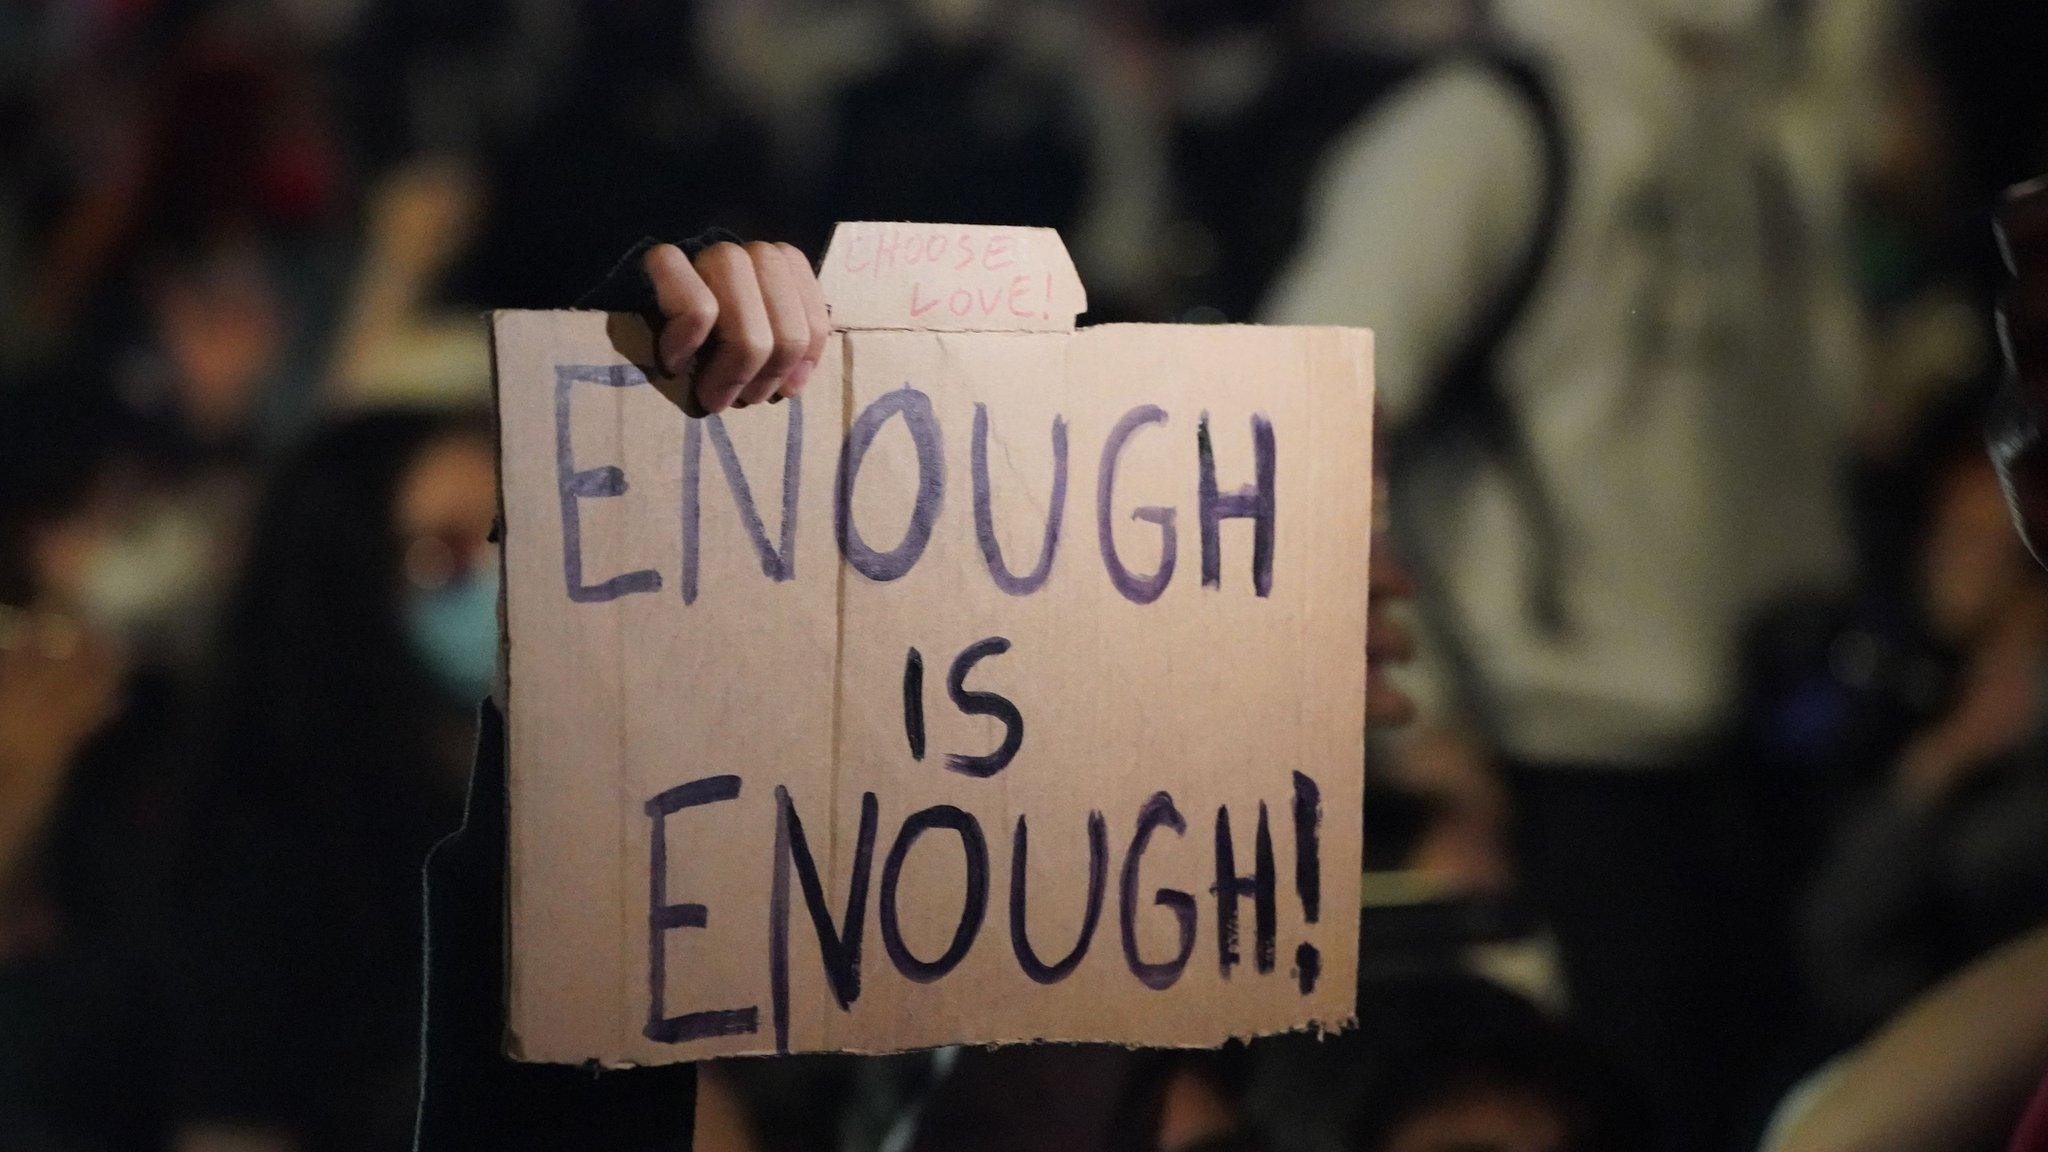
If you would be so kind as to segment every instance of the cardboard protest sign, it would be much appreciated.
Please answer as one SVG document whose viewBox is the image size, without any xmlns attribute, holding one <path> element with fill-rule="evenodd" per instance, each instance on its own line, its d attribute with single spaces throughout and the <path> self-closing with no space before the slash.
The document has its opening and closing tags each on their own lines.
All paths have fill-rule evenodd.
<svg viewBox="0 0 2048 1152">
<path fill-rule="evenodd" d="M 728 1055 L 1050 1039 L 1182 1046 L 1351 1019 L 1356 965 L 1370 488 L 1370 334 L 1357 330 L 1121 325 L 1074 330 L 1083 292 L 1058 237 L 1048 230 L 854 223 L 839 227 L 821 275 L 836 327 L 822 364 L 797 400 L 692 420 L 650 384 L 651 336 L 639 317 L 589 312 L 499 312 L 492 318 L 502 438 L 509 675 L 509 1051 L 524 1060 L 645 1064 Z"/>
</svg>

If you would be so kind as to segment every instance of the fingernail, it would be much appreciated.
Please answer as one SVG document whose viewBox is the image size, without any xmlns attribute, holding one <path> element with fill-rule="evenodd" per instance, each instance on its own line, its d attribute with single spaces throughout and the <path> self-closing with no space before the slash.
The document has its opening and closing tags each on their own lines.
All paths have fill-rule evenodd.
<svg viewBox="0 0 2048 1152">
<path fill-rule="evenodd" d="M 792 393 L 800 390 L 805 384 L 816 367 L 816 362 L 804 359 L 794 366 L 788 375 L 785 385 L 785 391 Z"/>
</svg>

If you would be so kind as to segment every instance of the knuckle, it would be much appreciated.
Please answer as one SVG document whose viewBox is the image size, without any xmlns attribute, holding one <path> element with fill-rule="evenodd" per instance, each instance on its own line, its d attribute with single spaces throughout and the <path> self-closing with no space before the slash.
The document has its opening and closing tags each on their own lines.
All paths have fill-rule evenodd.
<svg viewBox="0 0 2048 1152">
<path fill-rule="evenodd" d="M 744 249 L 730 241 L 721 241 L 705 248 L 696 259 L 700 266 L 729 269 L 743 263 L 751 263 L 750 259 Z"/>
<path fill-rule="evenodd" d="M 761 332 L 744 332 L 735 337 L 731 344 L 734 360 L 747 376 L 759 371 L 773 353 L 773 341 Z"/>
<path fill-rule="evenodd" d="M 680 333 L 692 340 L 701 340 L 715 325 L 718 312 L 716 305 L 692 298 L 684 301 L 667 315 L 668 323 Z"/>
<path fill-rule="evenodd" d="M 692 300 L 690 307 L 673 319 L 687 339 L 693 343 L 700 343 L 708 337 L 715 326 L 720 312 L 715 299 Z"/>
<path fill-rule="evenodd" d="M 793 267 L 797 267 L 808 273 L 811 267 L 808 257 L 798 248 L 794 245 L 786 242 L 777 242 L 773 247 Z"/>
<path fill-rule="evenodd" d="M 642 254 L 640 262 L 643 269 L 651 276 L 673 277 L 678 271 L 680 265 L 687 263 L 681 251 L 673 244 L 659 244 L 649 248 Z"/>
</svg>

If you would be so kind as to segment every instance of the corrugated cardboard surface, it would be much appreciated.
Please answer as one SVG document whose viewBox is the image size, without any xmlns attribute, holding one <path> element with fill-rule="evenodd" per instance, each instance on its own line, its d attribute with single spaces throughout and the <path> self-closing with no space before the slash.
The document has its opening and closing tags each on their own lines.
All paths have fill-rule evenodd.
<svg viewBox="0 0 2048 1152">
<path fill-rule="evenodd" d="M 903 225 L 843 225 L 822 275 L 839 329 L 802 399 L 692 422 L 646 383 L 649 336 L 637 318 L 584 312 L 505 312 L 494 316 L 505 490 L 510 742 L 510 1051 L 523 1059 L 631 1065 L 780 1050 L 882 1051 L 937 1044 L 1045 1039 L 1184 1045 L 1350 1019 L 1353 1015 L 1370 495 L 1370 334 L 1358 330 L 1126 325 L 1070 330 L 1081 292 L 1052 233 Z M 1270 586 L 1255 589 L 1256 518 L 1222 518 L 1214 532 L 1215 585 L 1204 585 L 1202 427 L 1224 511 L 1257 510 L 1255 417 L 1272 429 Z M 833 936 L 847 936 L 865 803 L 874 809 L 858 935 L 858 985 L 829 983 L 794 838 L 809 850 Z M 1236 940 L 1219 933 L 1218 809 L 1227 809 L 1238 887 Z M 1043 967 L 1073 952 L 1096 887 L 1100 905 L 1085 951 L 1069 971 L 1032 978 L 1011 937 L 1017 913 Z M 948 756 L 987 756 L 1011 729 L 985 693 L 1007 700 L 1023 728 L 1013 759 L 990 775 L 949 768 Z M 1262 804 L 1271 852 L 1272 967 L 1261 973 L 1256 883 Z M 1055 422 L 1066 443 L 1061 522 L 1049 566 L 1036 581 L 1055 484 Z M 906 659 L 921 656 L 924 756 L 914 758 L 906 713 Z M 1305 778 L 1318 796 L 1312 863 L 1302 862 Z M 1125 425 L 1112 488 L 1101 485 L 1106 444 Z M 1101 883 L 1092 883 L 1091 813 L 1102 827 Z M 916 326 L 950 300 L 961 306 L 943 331 Z M 842 488 L 854 562 L 843 559 L 836 498 Z M 853 239 L 869 260 L 893 242 L 890 266 L 858 269 Z M 986 859 L 975 918 L 967 859 Z M 874 428 L 862 453 L 846 451 L 857 421 Z M 1192 949 L 1180 966 L 1182 910 L 1193 920 Z M 1020 821 L 1029 852 L 1020 890 L 1015 863 Z M 1143 811 L 1156 825 L 1130 865 Z M 755 514 L 750 528 L 732 479 L 742 479 Z M 1301 978 L 1307 944 L 1321 976 Z"/>
</svg>

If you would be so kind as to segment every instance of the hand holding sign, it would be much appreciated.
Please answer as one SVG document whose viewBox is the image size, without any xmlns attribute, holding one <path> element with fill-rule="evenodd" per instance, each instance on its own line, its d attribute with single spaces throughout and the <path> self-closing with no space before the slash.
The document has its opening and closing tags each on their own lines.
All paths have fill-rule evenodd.
<svg viewBox="0 0 2048 1152">
<path fill-rule="evenodd" d="M 642 267 L 652 285 L 662 323 L 656 352 L 666 380 L 657 376 L 655 385 L 687 411 L 708 413 L 798 394 L 823 355 L 830 326 L 824 299 L 808 261 L 792 244 L 756 242 L 743 246 L 727 241 L 709 246 L 692 262 L 675 244 L 654 245 L 642 257 Z M 708 360 L 692 376 L 693 360 L 710 344 Z M 667 391 L 680 383 L 692 389 L 688 396 Z"/>
</svg>

